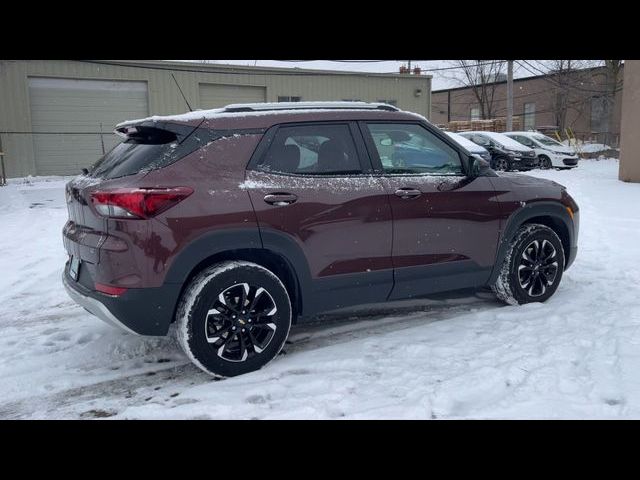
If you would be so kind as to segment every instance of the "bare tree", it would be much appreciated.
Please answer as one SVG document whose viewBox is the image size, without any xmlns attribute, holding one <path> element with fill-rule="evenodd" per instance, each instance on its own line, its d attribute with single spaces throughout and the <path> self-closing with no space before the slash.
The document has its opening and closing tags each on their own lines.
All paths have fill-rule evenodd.
<svg viewBox="0 0 640 480">
<path fill-rule="evenodd" d="M 457 60 L 452 63 L 459 68 L 449 78 L 455 81 L 463 86 L 471 88 L 480 108 L 480 115 L 482 119 L 491 119 L 495 114 L 495 101 L 496 84 L 503 80 L 504 72 L 506 65 L 506 61 L 502 60 Z"/>
<path fill-rule="evenodd" d="M 579 117 L 582 113 L 585 107 L 584 100 L 584 95 L 577 95 L 579 86 L 584 83 L 585 70 L 591 66 L 588 62 L 577 60 L 554 60 L 546 62 L 550 77 L 551 89 L 554 94 L 554 99 L 552 106 L 556 124 L 562 133 L 569 126 L 567 120 L 568 113 L 571 111 L 575 113 L 574 119 Z"/>
<path fill-rule="evenodd" d="M 558 125 L 563 131 L 566 125 L 566 115 L 568 111 L 574 110 L 580 116 L 583 112 L 588 103 L 592 114 L 598 122 L 592 126 L 598 134 L 602 135 L 601 142 L 606 143 L 611 142 L 611 131 L 614 121 L 614 114 L 615 96 L 622 88 L 622 77 L 621 73 L 623 64 L 622 60 L 582 61 L 556 60 L 551 62 L 556 68 L 551 70 L 552 78 L 556 83 L 554 87 L 560 99 L 557 103 L 556 110 Z M 596 70 L 591 69 L 595 66 L 604 67 Z M 603 75 L 605 80 L 600 81 Z"/>
<path fill-rule="evenodd" d="M 575 66 L 575 62 L 572 70 L 572 60 L 555 60 L 551 62 L 550 72 L 556 84 L 552 88 L 554 94 L 552 108 L 555 119 L 555 123 L 559 127 L 560 131 L 565 131 L 567 115 L 570 105 L 569 98 L 571 94 L 571 85 L 575 79 L 572 76 Z"/>
<path fill-rule="evenodd" d="M 621 74 L 623 66 L 623 60 L 604 60 L 605 69 L 604 73 L 605 77 L 605 81 L 603 86 L 604 94 L 602 97 L 603 101 L 602 108 L 603 106 L 604 132 L 605 134 L 604 143 L 611 143 L 611 132 L 614 121 L 614 113 L 615 98 L 617 93 L 622 90 L 623 79 Z"/>
<path fill-rule="evenodd" d="M 600 61 L 568 60 L 552 60 L 548 61 L 523 61 L 525 70 L 535 75 L 544 75 L 553 99 L 549 108 L 553 113 L 555 124 L 560 132 L 564 132 L 567 127 L 571 126 L 583 113 L 589 96 L 584 93 L 589 91 L 590 77 L 590 68 L 598 65 Z M 568 121 L 568 116 L 570 112 L 574 113 L 572 122 Z"/>
</svg>

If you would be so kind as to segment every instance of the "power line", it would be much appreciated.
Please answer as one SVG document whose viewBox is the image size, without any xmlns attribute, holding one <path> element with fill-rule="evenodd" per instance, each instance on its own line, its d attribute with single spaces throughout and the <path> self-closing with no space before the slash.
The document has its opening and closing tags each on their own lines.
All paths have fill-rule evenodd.
<svg viewBox="0 0 640 480">
<path fill-rule="evenodd" d="M 398 60 L 274 60 L 281 62 L 307 62 L 326 61 L 340 63 L 375 63 L 392 62 Z"/>
<path fill-rule="evenodd" d="M 590 93 L 598 93 L 602 95 L 609 93 L 606 89 L 610 84 L 604 83 L 602 85 L 602 89 L 593 89 L 583 88 L 575 84 L 565 85 L 555 79 L 557 73 L 544 72 L 544 71 L 536 67 L 525 60 L 520 61 L 536 71 L 533 71 L 519 63 L 522 67 L 530 73 L 537 75 L 536 72 L 540 72 L 542 74 L 537 78 L 541 78 L 545 81 L 555 86 L 555 87 L 569 90 L 573 90 Z M 583 71 L 588 69 L 576 69 L 574 70 L 566 70 L 564 74 L 587 73 Z M 615 89 L 615 93 L 622 90 L 622 87 Z"/>
<path fill-rule="evenodd" d="M 266 72 L 253 70 L 252 67 L 243 66 L 229 65 L 231 68 L 223 70 L 212 68 L 203 69 L 193 68 L 184 68 L 180 66 L 172 65 L 142 65 L 111 61 L 89 60 L 76 60 L 83 63 L 102 65 L 117 66 L 133 68 L 140 68 L 150 70 L 171 71 L 195 73 L 223 74 L 230 75 L 267 76 L 320 76 L 357 74 L 364 75 L 372 75 L 390 73 L 398 73 L 396 72 L 361 72 L 339 71 L 325 72 L 327 71 L 296 71 L 292 69 L 286 72 L 270 71 Z"/>
<path fill-rule="evenodd" d="M 117 66 L 155 70 L 218 74 L 240 75 L 261 76 L 320 76 L 343 75 L 355 74 L 364 75 L 389 74 L 396 74 L 400 75 L 398 71 L 387 72 L 341 71 L 338 70 L 329 72 L 320 70 L 316 71 L 293 71 L 283 72 L 273 71 L 265 72 L 252 70 L 248 71 L 251 67 L 237 65 L 225 64 L 232 68 L 229 70 L 216 70 L 212 68 L 203 69 L 191 68 L 185 68 L 173 65 L 149 65 L 131 64 L 122 62 L 94 60 L 76 60 L 80 62 L 93 64 Z M 453 66 L 428 69 L 421 69 L 422 72 L 430 72 L 468 68 L 463 66 Z M 473 67 L 492 64 L 491 62 L 481 64 L 477 64 Z M 403 75 L 402 78 L 412 78 L 408 75 Z M 232 71 L 234 68 L 246 71 Z"/>
<path fill-rule="evenodd" d="M 294 63 L 303 62 L 307 62 L 324 61 L 340 63 L 375 63 L 398 62 L 402 62 L 397 60 L 278 60 L 276 61 Z M 429 72 L 449 70 L 470 68 L 470 66 L 450 66 L 448 67 L 426 68 L 420 67 L 422 72 L 427 71 Z M 479 66 L 491 65 L 494 62 L 486 62 L 472 65 L 472 68 Z M 373 73 L 384 73 L 382 72 L 370 72 Z M 398 73 L 396 71 L 388 73 Z"/>
</svg>

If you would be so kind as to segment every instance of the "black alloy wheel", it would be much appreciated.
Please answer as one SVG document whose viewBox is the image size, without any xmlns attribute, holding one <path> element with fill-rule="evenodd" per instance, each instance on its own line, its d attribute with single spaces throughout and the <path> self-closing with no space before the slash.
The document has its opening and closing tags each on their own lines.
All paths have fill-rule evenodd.
<svg viewBox="0 0 640 480">
<path fill-rule="evenodd" d="M 523 251 L 518 268 L 518 278 L 520 287 L 528 293 L 532 297 L 538 297 L 544 295 L 549 287 L 553 285 L 557 276 L 559 264 L 558 263 L 557 252 L 552 243 L 545 239 L 532 241 Z"/>
<path fill-rule="evenodd" d="M 277 307 L 271 295 L 265 288 L 247 283 L 239 283 L 228 288 L 221 292 L 215 302 L 207 312 L 205 323 L 205 334 L 207 341 L 216 352 L 219 357 L 225 360 L 235 362 L 242 362 L 255 355 L 261 353 L 266 349 L 276 333 L 277 327 L 272 318 L 277 312 Z"/>
</svg>

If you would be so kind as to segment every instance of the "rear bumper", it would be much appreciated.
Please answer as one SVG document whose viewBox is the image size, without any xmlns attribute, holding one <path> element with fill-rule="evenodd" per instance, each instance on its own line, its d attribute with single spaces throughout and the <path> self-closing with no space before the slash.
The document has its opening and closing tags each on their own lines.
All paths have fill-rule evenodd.
<svg viewBox="0 0 640 480">
<path fill-rule="evenodd" d="M 113 326 L 121 328 L 130 333 L 138 334 L 123 323 L 102 303 L 96 299 L 82 293 L 78 287 L 72 287 L 67 278 L 66 268 L 62 279 L 65 288 L 70 298 L 89 312 L 107 323 Z"/>
<path fill-rule="evenodd" d="M 68 274 L 68 268 L 65 267 L 62 280 L 69 296 L 77 303 L 91 313 L 105 322 L 125 330 L 139 335 L 160 336 L 166 335 L 173 320 L 176 305 L 181 289 L 179 284 L 167 284 L 157 288 L 142 288 L 130 289 L 120 296 L 110 296 L 89 289 L 72 279 Z"/>
</svg>

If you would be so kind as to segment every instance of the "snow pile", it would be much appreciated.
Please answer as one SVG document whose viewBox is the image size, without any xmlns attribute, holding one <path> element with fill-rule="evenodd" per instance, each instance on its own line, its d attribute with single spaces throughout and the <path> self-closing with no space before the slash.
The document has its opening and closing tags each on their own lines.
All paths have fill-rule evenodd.
<svg viewBox="0 0 640 480">
<path fill-rule="evenodd" d="M 581 152 L 590 154 L 611 151 L 619 151 L 619 149 L 610 146 L 602 143 L 586 143 L 578 141 L 563 140 L 561 144 L 573 147 L 577 149 Z"/>
<path fill-rule="evenodd" d="M 486 293 L 446 295 L 439 299 L 397 303 L 393 310 L 366 315 L 361 308 L 319 324 L 294 327 L 283 354 L 262 371 L 216 382 L 191 364 L 172 339 L 142 338 L 111 328 L 72 303 L 63 290 L 59 277 L 65 258 L 60 233 L 66 217 L 62 183 L 50 188 L 19 186 L 0 187 L 2 198 L 21 196 L 22 200 L 0 208 L 0 389 L 0 418 L 493 418 L 640 418 L 640 272 L 635 266 L 640 264 L 640 185 L 617 181 L 617 160 L 583 161 L 577 169 L 566 171 L 533 171 L 531 175 L 552 179 L 568 187 L 580 206 L 581 224 L 578 259 L 566 273 L 557 293 L 547 303 L 505 307 Z"/>
<path fill-rule="evenodd" d="M 20 206 L 24 206 L 24 199 L 23 197 L 14 185 L 10 184 L 6 186 L 0 187 L 0 212 L 19 207 Z"/>
<path fill-rule="evenodd" d="M 595 143 L 591 144 L 583 144 L 578 148 L 584 153 L 595 153 L 602 152 L 610 150 L 618 150 L 607 145 L 600 143 Z"/>
</svg>

